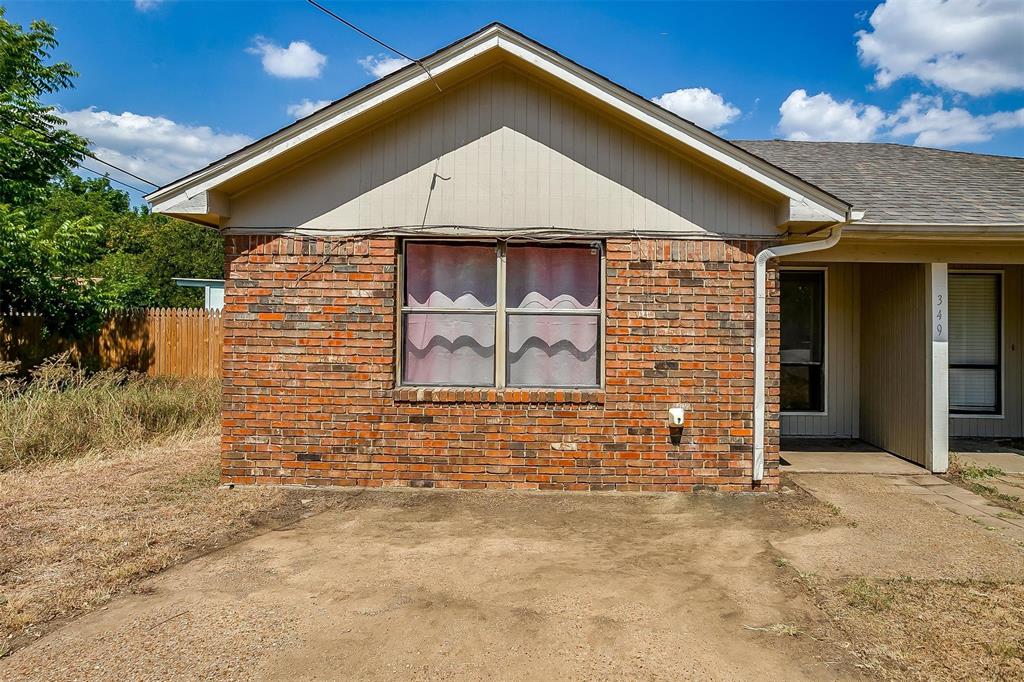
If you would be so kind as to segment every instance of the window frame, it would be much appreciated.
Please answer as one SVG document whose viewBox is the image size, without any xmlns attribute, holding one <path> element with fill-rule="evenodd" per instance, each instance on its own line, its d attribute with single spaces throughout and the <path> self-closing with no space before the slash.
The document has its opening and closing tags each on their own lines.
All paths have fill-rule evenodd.
<svg viewBox="0 0 1024 682">
<path fill-rule="evenodd" d="M 947 363 L 947 371 L 958 368 L 974 369 L 996 369 L 996 408 L 992 411 L 970 411 L 953 409 L 951 402 L 948 409 L 950 418 L 967 419 L 1005 419 L 1005 373 L 1006 369 L 1005 336 L 1005 288 L 1006 282 L 1005 271 L 1001 269 L 952 269 L 948 270 L 947 278 L 951 280 L 954 275 L 994 275 L 998 278 L 996 311 L 998 328 L 997 365 L 972 365 Z M 947 281 L 947 292 L 950 285 Z"/>
<path fill-rule="evenodd" d="M 603 241 L 591 239 L 568 239 L 551 242 L 542 242 L 520 239 L 477 239 L 469 238 L 447 239 L 435 238 L 400 238 L 397 248 L 395 366 L 394 387 L 399 388 L 514 390 L 605 390 L 606 324 L 606 249 Z M 454 246 L 485 245 L 494 247 L 496 260 L 496 301 L 494 306 L 481 309 L 444 308 L 428 314 L 490 314 L 495 316 L 494 382 L 487 385 L 461 385 L 448 383 L 434 384 L 408 383 L 404 381 L 405 320 L 408 313 L 423 313 L 425 309 L 405 306 L 406 258 L 406 245 L 411 243 L 427 243 Z M 553 315 L 580 315 L 598 318 L 597 383 L 589 385 L 559 386 L 521 386 L 509 385 L 508 378 L 510 368 L 507 361 L 507 332 L 509 316 L 514 314 Z M 509 244 L 531 246 L 585 246 L 598 249 L 599 261 L 599 296 L 597 309 L 555 309 L 545 310 L 516 308 L 510 309 L 506 306 L 506 280 L 507 248 Z"/>
<path fill-rule="evenodd" d="M 821 363 L 822 385 L 822 410 L 818 411 L 808 410 L 782 410 L 780 397 L 779 414 L 787 416 L 802 416 L 827 417 L 829 413 L 829 364 L 830 355 L 829 312 L 829 266 L 780 266 L 779 271 L 779 290 L 781 295 L 781 279 L 783 274 L 787 272 L 822 272 L 823 289 L 822 294 L 822 359 Z M 784 364 L 781 359 L 781 319 L 782 313 L 780 300 L 780 345 L 779 349 L 780 387 L 781 391 L 781 371 Z"/>
</svg>

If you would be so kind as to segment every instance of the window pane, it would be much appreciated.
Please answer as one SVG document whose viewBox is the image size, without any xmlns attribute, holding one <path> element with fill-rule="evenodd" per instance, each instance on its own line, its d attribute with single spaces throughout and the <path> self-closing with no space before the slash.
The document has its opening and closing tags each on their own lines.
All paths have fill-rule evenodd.
<svg viewBox="0 0 1024 682">
<path fill-rule="evenodd" d="M 495 306 L 496 301 L 496 270 L 497 256 L 495 247 L 486 245 L 455 245 L 409 242 L 404 245 L 406 250 L 405 273 L 405 306 L 410 307 L 442 307 L 483 308 Z"/>
<path fill-rule="evenodd" d="M 598 308 L 600 285 L 600 249 L 584 246 L 522 246 L 510 245 L 507 250 L 507 304 L 508 308 L 565 309 Z"/>
<path fill-rule="evenodd" d="M 949 368 L 949 380 L 950 408 L 955 411 L 968 412 L 993 413 L 998 411 L 998 369 L 981 369 Z"/>
<path fill-rule="evenodd" d="M 1000 326 L 999 321 L 1000 277 L 995 274 L 950 274 L 949 281 L 949 364 L 994 365 L 999 363 Z"/>
<path fill-rule="evenodd" d="M 495 314 L 405 313 L 404 383 L 420 385 L 489 386 L 494 385 Z"/>
<path fill-rule="evenodd" d="M 514 314 L 508 316 L 508 382 L 510 386 L 558 386 L 573 387 L 598 385 L 598 317 L 590 315 L 540 315 Z"/>
<path fill-rule="evenodd" d="M 823 380 L 822 366 L 818 365 L 786 365 L 781 368 L 781 411 L 800 412 L 820 412 L 824 411 Z"/>
<path fill-rule="evenodd" d="M 807 272 L 792 271 L 781 273 L 781 362 L 786 363 L 820 363 L 823 359 L 824 333 L 824 273 L 819 271 Z"/>
</svg>

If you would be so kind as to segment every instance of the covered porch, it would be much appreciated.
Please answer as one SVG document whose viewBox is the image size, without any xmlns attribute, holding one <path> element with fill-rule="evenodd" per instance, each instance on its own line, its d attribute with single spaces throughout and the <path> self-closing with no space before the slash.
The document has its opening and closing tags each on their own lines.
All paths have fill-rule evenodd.
<svg viewBox="0 0 1024 682">
<path fill-rule="evenodd" d="M 999 440 L 1024 438 L 1024 268 L 1020 246 L 907 243 L 896 241 L 843 243 L 830 250 L 780 262 L 780 416 L 783 457 L 807 462 L 807 452 L 828 452 L 847 458 L 834 466 L 846 469 L 860 459 L 900 468 L 901 463 L 939 473 L 947 469 L 951 443 L 976 443 L 974 449 L 999 451 Z M 899 456 L 899 461 L 884 460 L 883 453 Z"/>
</svg>

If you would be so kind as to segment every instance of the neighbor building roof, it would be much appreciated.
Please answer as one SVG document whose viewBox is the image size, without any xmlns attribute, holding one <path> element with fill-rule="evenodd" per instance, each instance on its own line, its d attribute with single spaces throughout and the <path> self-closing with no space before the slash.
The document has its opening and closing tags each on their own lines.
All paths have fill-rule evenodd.
<svg viewBox="0 0 1024 682">
<path fill-rule="evenodd" d="M 1024 158 L 967 153 L 886 143 L 811 142 L 774 140 L 770 141 L 735 141 L 738 146 L 853 204 L 854 208 L 867 211 L 862 222 L 871 224 L 988 225 L 1024 225 Z"/>
</svg>

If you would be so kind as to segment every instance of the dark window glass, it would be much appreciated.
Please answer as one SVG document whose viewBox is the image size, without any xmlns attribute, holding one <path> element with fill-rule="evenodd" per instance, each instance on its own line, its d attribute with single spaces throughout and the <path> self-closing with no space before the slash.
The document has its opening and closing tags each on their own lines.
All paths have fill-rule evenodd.
<svg viewBox="0 0 1024 682">
<path fill-rule="evenodd" d="M 998 414 L 1002 411 L 1001 402 L 1001 293 L 1002 285 L 1000 275 L 995 273 L 950 273 L 948 281 L 949 307 L 949 401 L 951 412 L 961 414 Z"/>
<path fill-rule="evenodd" d="M 783 271 L 780 276 L 781 292 L 781 410 L 792 412 L 824 412 L 824 326 L 825 308 L 824 298 L 825 280 L 823 271 Z"/>
</svg>

